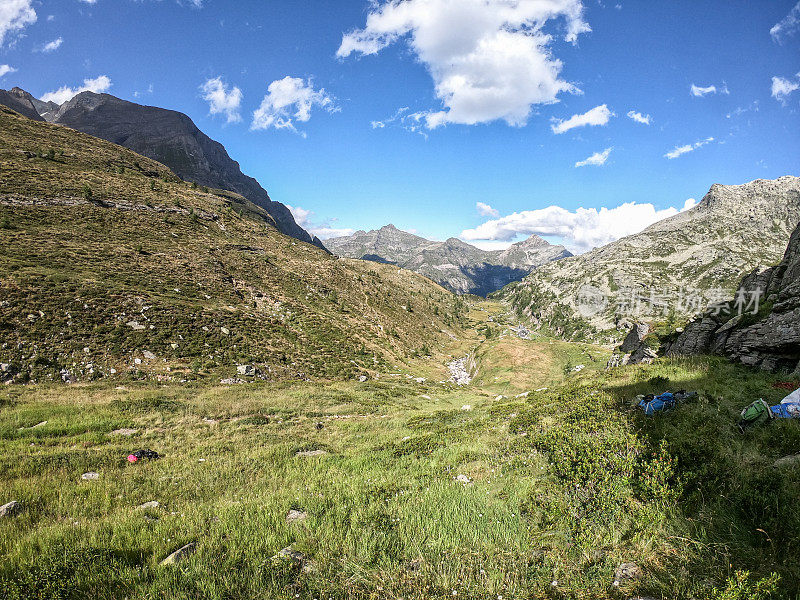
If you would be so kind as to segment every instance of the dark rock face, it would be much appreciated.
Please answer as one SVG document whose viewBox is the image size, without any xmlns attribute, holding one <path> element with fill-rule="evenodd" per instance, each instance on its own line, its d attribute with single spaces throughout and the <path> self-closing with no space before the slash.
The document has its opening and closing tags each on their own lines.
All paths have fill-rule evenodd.
<svg viewBox="0 0 800 600">
<path fill-rule="evenodd" d="M 743 280 L 733 300 L 721 305 L 717 305 L 689 324 L 678 338 L 667 350 L 668 355 L 683 355 L 703 353 L 713 353 L 723 355 L 741 363 L 771 371 L 783 369 L 800 370 L 800 224 L 791 237 L 784 259 L 778 266 L 754 271 Z M 755 305 L 749 306 L 755 297 L 759 297 L 759 309 L 755 312 Z"/>
<path fill-rule="evenodd" d="M 378 230 L 357 232 L 350 236 L 326 240 L 325 244 L 333 252 L 342 256 L 392 264 L 415 271 L 457 293 L 485 296 L 514 281 L 519 281 L 534 269 L 548 262 L 572 255 L 562 246 L 554 246 L 538 236 L 533 236 L 502 251 L 485 251 L 464 242 L 456 238 L 450 238 L 444 242 L 432 241 L 398 229 L 392 225 L 387 225 Z"/>
<path fill-rule="evenodd" d="M 34 98 L 29 94 L 23 90 L 15 87 L 10 90 L 0 90 L 0 104 L 12 109 L 26 117 L 39 121 L 45 120 L 38 112 L 33 102 Z"/>
<path fill-rule="evenodd" d="M 325 248 L 320 241 L 298 226 L 288 208 L 279 202 L 272 201 L 267 192 L 256 180 L 243 174 L 237 162 L 231 159 L 224 147 L 200 131 L 188 116 L 180 112 L 128 102 L 107 94 L 83 92 L 60 106 L 39 101 L 23 90 L 16 88 L 8 92 L 0 91 L 0 102 L 28 117 L 60 124 L 125 147 L 164 164 L 182 178 L 209 187 L 236 192 L 267 211 L 280 231 L 295 238 Z"/>
</svg>

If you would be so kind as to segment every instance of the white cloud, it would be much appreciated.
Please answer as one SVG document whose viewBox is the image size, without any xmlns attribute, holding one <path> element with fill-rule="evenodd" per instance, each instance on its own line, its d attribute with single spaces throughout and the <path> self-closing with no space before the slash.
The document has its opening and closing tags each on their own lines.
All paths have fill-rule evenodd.
<svg viewBox="0 0 800 600">
<path fill-rule="evenodd" d="M 715 85 L 711 85 L 706 87 L 699 87 L 692 83 L 690 90 L 691 95 L 697 97 L 703 97 L 709 94 L 717 94 L 717 89 Z"/>
<path fill-rule="evenodd" d="M 94 79 L 85 79 L 82 86 L 75 88 L 64 86 L 55 91 L 49 92 L 43 95 L 40 99 L 45 102 L 54 102 L 57 104 L 62 104 L 70 100 L 81 92 L 88 91 L 96 93 L 101 93 L 107 91 L 112 85 L 110 78 L 104 74 Z"/>
<path fill-rule="evenodd" d="M 0 64 L 0 77 L 2 77 L 6 75 L 7 74 L 13 73 L 17 71 L 18 70 L 6 64 Z"/>
<path fill-rule="evenodd" d="M 312 217 L 314 212 L 303 208 L 286 205 L 292 214 L 297 224 L 313 235 L 318 237 L 322 240 L 324 240 L 336 237 L 348 236 L 353 234 L 355 230 L 351 228 L 337 228 L 332 226 L 332 222 L 336 222 L 336 219 L 329 219 L 319 223 L 312 221 Z"/>
<path fill-rule="evenodd" d="M 553 35 L 544 32 L 544 25 L 551 20 L 563 19 L 563 39 L 574 44 L 580 34 L 591 30 L 583 18 L 583 6 L 581 0 L 386 0 L 382 1 L 373 3 L 364 28 L 344 35 L 336 56 L 343 58 L 352 54 L 373 55 L 395 42 L 405 41 L 415 56 L 427 69 L 433 80 L 436 97 L 441 101 L 442 109 L 422 111 L 420 120 L 429 130 L 450 123 L 471 125 L 501 120 L 512 126 L 525 126 L 534 105 L 555 103 L 562 92 L 580 93 L 574 85 L 561 79 L 562 62 L 552 54 Z"/>
<path fill-rule="evenodd" d="M 613 148 L 610 147 L 601 152 L 597 152 L 593 154 L 585 160 L 576 162 L 574 167 L 581 167 L 589 165 L 599 166 L 605 164 Z"/>
<path fill-rule="evenodd" d="M 682 212 L 689 210 L 697 206 L 698 202 L 695 198 L 688 198 L 685 202 L 683 207 L 681 211 Z"/>
<path fill-rule="evenodd" d="M 636 122 L 643 124 L 649 125 L 651 122 L 651 115 L 645 115 L 636 111 L 632 110 L 627 113 L 628 117 Z"/>
<path fill-rule="evenodd" d="M 693 151 L 715 140 L 712 136 L 703 140 L 698 141 L 693 144 L 689 144 L 681 146 L 677 146 L 671 151 L 663 156 L 669 159 L 674 159 L 682 155 Z"/>
<path fill-rule="evenodd" d="M 32 6 L 32 0 L 0 0 L 0 47 L 2 47 L 7 35 L 20 31 L 27 26 L 36 22 L 38 16 Z"/>
<path fill-rule="evenodd" d="M 800 2 L 798 2 L 786 17 L 770 29 L 770 34 L 775 42 L 782 43 L 785 39 L 787 37 L 797 32 L 800 28 Z"/>
<path fill-rule="evenodd" d="M 40 51 L 44 53 L 48 53 L 52 52 L 56 50 L 61 46 L 63 42 L 63 38 L 59 37 L 59 38 L 45 44 L 41 47 Z"/>
<path fill-rule="evenodd" d="M 616 116 L 608 109 L 607 105 L 603 104 L 594 108 L 583 114 L 576 114 L 566 120 L 552 119 L 553 123 L 550 127 L 555 134 L 561 134 L 574 128 L 585 126 L 601 126 L 606 125 L 611 117 Z"/>
<path fill-rule="evenodd" d="M 203 99 L 209 103 L 210 114 L 214 115 L 221 114 L 225 115 L 228 123 L 237 122 L 241 121 L 239 110 L 243 96 L 241 91 L 237 86 L 229 90 L 227 84 L 224 83 L 221 77 L 217 77 L 212 79 L 208 79 L 200 88 Z"/>
<path fill-rule="evenodd" d="M 476 202 L 476 208 L 479 215 L 484 216 L 499 217 L 499 212 L 488 204 L 481 202 Z"/>
<path fill-rule="evenodd" d="M 799 72 L 797 81 L 792 81 L 782 77 L 772 77 L 771 95 L 784 105 L 787 99 L 792 93 L 800 88 L 800 74 Z"/>
<path fill-rule="evenodd" d="M 94 4 L 98 1 L 96 0 L 78 0 L 81 2 L 88 4 Z"/>
<path fill-rule="evenodd" d="M 280 80 L 273 81 L 268 87 L 268 92 L 265 96 L 259 108 L 253 113 L 252 130 L 263 130 L 272 127 L 276 129 L 287 129 L 297 132 L 294 122 L 309 122 L 312 108 L 317 106 L 331 113 L 341 110 L 336 106 L 334 99 L 326 93 L 324 89 L 315 90 L 312 83 L 311 79 L 306 80 L 287 76 Z"/>
<path fill-rule="evenodd" d="M 507 243 L 520 236 L 528 237 L 533 234 L 560 238 L 573 252 L 580 253 L 607 244 L 625 236 L 637 233 L 656 222 L 675 215 L 682 211 L 673 207 L 659 210 L 649 203 L 641 204 L 632 202 L 613 208 L 581 208 L 571 211 L 558 206 L 551 206 L 542 209 L 517 212 L 501 218 L 488 221 L 475 228 L 462 231 L 460 238 L 481 247 L 491 247 L 490 244 L 500 241 Z M 695 206 L 687 199 L 683 211 Z"/>
</svg>

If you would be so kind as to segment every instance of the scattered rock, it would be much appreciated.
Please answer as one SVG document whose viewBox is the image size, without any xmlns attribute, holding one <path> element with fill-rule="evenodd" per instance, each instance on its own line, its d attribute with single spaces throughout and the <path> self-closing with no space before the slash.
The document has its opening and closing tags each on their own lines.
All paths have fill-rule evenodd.
<svg viewBox="0 0 800 600">
<path fill-rule="evenodd" d="M 290 546 L 283 549 L 271 558 L 274 560 L 290 562 L 301 567 L 304 572 L 309 572 L 313 570 L 313 565 L 303 553 L 296 551 Z"/>
<path fill-rule="evenodd" d="M 137 331 L 146 329 L 147 328 L 143 325 L 139 324 L 136 320 L 131 320 L 126 323 L 126 325 Z"/>
<path fill-rule="evenodd" d="M 465 357 L 451 361 L 447 366 L 450 373 L 450 382 L 460 386 L 467 385 L 471 382 L 473 378 L 470 372 L 472 369 L 474 372 L 474 357 L 469 355 Z"/>
<path fill-rule="evenodd" d="M 81 475 L 81 479 L 86 480 L 97 480 L 100 478 L 100 474 L 96 472 L 86 472 Z"/>
<path fill-rule="evenodd" d="M 172 553 L 160 562 L 160 566 L 167 566 L 174 565 L 183 560 L 196 551 L 196 545 L 194 542 L 190 542 Z"/>
<path fill-rule="evenodd" d="M 254 365 L 243 364 L 245 365 L 237 365 L 237 375 L 244 376 L 255 376 L 256 372 Z"/>
<path fill-rule="evenodd" d="M 317 449 L 313 450 L 301 451 L 297 452 L 295 456 L 300 457 L 312 457 L 321 456 L 329 454 L 326 450 Z"/>
<path fill-rule="evenodd" d="M 215 425 L 218 424 L 218 421 L 214 419 L 210 418 L 205 418 L 201 419 L 207 424 L 211 425 Z"/>
<path fill-rule="evenodd" d="M 30 427 L 32 428 L 30 429 L 37 428 L 47 425 L 46 424 L 49 422 L 46 420 L 41 422 L 40 422 Z"/>
<path fill-rule="evenodd" d="M 107 435 L 118 435 L 122 436 L 129 437 L 138 433 L 138 429 L 124 428 L 120 428 L 112 431 Z"/>
<path fill-rule="evenodd" d="M 798 454 L 790 455 L 777 459 L 774 463 L 774 467 L 790 467 L 796 465 L 800 465 L 800 453 Z"/>
<path fill-rule="evenodd" d="M 324 424 L 322 422 L 319 422 L 315 423 L 315 429 L 318 431 L 322 430 L 324 428 Z"/>
<path fill-rule="evenodd" d="M 289 510 L 286 516 L 286 522 L 291 523 L 300 522 L 306 520 L 308 516 L 308 513 L 304 511 L 300 511 L 293 509 Z"/>
<path fill-rule="evenodd" d="M 150 351 L 146 350 L 145 349 L 142 353 L 145 359 L 150 360 L 154 360 L 158 357 L 155 354 Z"/>
<path fill-rule="evenodd" d="M 160 503 L 157 501 L 148 501 L 138 506 L 138 508 L 143 510 L 150 509 L 154 509 L 159 507 Z"/>
<path fill-rule="evenodd" d="M 574 372 L 578 372 L 582 371 L 585 367 L 585 365 L 581 364 L 580 365 L 576 365 L 572 370 Z"/>
<path fill-rule="evenodd" d="M 367 377 L 366 375 L 361 375 L 360 377 L 359 375 L 358 381 L 364 383 L 362 382 L 366 382 L 368 378 Z"/>
<path fill-rule="evenodd" d="M 238 378 L 227 378 L 219 380 L 221 381 L 219 382 L 224 385 L 233 385 L 240 384 L 244 383 L 244 381 Z"/>
<path fill-rule="evenodd" d="M 469 477 L 463 474 L 459 474 L 455 479 L 457 479 L 455 480 L 466 485 L 471 483 L 472 481 Z"/>
<path fill-rule="evenodd" d="M 13 500 L 1 506 L 0 507 L 0 518 L 5 517 L 10 517 L 15 516 L 22 511 L 22 506 L 20 502 Z"/>
<path fill-rule="evenodd" d="M 134 364 L 139 365 L 143 364 L 141 359 L 137 357 L 137 358 L 134 359 Z"/>
<path fill-rule="evenodd" d="M 228 328 L 224 327 L 220 327 L 220 330 L 223 335 L 227 336 L 230 334 L 230 330 Z"/>
<path fill-rule="evenodd" d="M 615 579 L 613 583 L 614 586 L 618 586 L 622 583 L 638 579 L 642 576 L 642 569 L 635 563 L 623 563 L 615 570 Z"/>
<path fill-rule="evenodd" d="M 461 410 L 464 411 L 471 411 L 472 409 L 472 405 L 466 404 L 464 405 L 462 405 Z"/>
</svg>

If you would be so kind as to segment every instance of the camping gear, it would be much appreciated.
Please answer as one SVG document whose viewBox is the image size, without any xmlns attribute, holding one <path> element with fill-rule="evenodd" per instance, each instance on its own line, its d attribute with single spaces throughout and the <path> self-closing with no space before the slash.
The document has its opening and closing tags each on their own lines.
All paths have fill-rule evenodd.
<svg viewBox="0 0 800 600">
<path fill-rule="evenodd" d="M 738 426 L 743 433 L 745 429 L 768 422 L 774 416 L 768 404 L 762 399 L 752 403 L 742 410 Z"/>
<path fill-rule="evenodd" d="M 696 398 L 698 394 L 694 392 L 687 393 L 684 389 L 675 393 L 669 392 L 665 392 L 657 396 L 651 395 L 643 396 L 637 405 L 642 408 L 647 416 L 652 416 L 657 413 L 674 408 L 677 403 L 689 399 Z"/>
<path fill-rule="evenodd" d="M 132 463 L 136 462 L 143 459 L 147 459 L 154 460 L 160 458 L 159 454 L 153 450 L 147 449 L 138 450 L 128 455 L 127 460 Z"/>
<path fill-rule="evenodd" d="M 782 400 L 780 404 L 771 407 L 770 410 L 774 418 L 791 418 L 800 419 L 800 388 Z"/>
</svg>

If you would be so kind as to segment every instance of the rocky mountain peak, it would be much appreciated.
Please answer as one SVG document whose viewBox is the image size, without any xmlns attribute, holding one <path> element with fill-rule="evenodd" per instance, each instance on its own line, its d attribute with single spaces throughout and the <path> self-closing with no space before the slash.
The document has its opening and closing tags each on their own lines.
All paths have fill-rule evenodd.
<svg viewBox="0 0 800 600">
<path fill-rule="evenodd" d="M 297 224 L 286 206 L 271 199 L 265 189 L 254 179 L 243 174 L 238 163 L 231 158 L 223 146 L 203 133 L 187 115 L 176 111 L 138 104 L 106 94 L 84 91 L 61 105 L 41 102 L 19 87 L 7 92 L 0 89 L 0 103 L 30 118 L 57 123 L 125 147 L 165 165 L 182 178 L 212 188 L 236 192 L 268 212 L 279 231 L 295 238 L 324 248 L 321 242 L 309 234 Z"/>
</svg>

